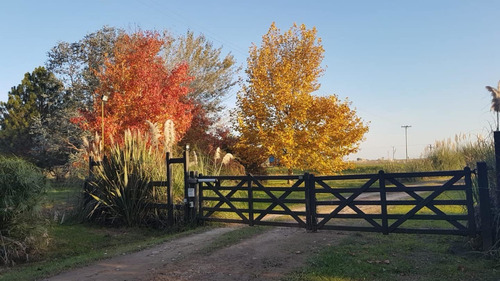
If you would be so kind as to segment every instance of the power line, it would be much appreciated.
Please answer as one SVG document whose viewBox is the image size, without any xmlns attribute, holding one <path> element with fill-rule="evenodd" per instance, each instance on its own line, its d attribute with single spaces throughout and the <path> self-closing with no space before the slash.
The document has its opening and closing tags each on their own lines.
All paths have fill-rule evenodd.
<svg viewBox="0 0 500 281">
<path fill-rule="evenodd" d="M 171 15 L 179 22 L 185 26 L 189 31 L 193 27 L 196 29 L 206 37 L 218 43 L 235 52 L 243 55 L 247 55 L 249 53 L 243 49 L 245 48 L 239 47 L 236 43 L 223 38 L 220 34 L 216 34 L 215 32 L 211 32 L 206 26 L 202 26 L 195 23 L 195 20 L 186 16 L 175 10 L 170 6 L 165 5 L 162 1 L 150 0 L 138 0 L 138 2 L 153 9 L 152 12 L 162 14 L 167 13 Z M 151 6 L 157 6 L 155 7 Z"/>
</svg>

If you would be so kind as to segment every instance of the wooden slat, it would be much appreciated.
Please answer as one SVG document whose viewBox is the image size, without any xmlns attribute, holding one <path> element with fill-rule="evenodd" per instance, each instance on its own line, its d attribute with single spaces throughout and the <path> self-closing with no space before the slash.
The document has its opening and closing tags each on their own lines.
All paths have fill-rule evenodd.
<svg viewBox="0 0 500 281">
<path fill-rule="evenodd" d="M 455 220 L 467 221 L 468 218 L 466 214 L 464 215 L 414 215 L 411 220 L 444 220 L 446 221 L 450 219 Z M 382 219 L 384 216 L 381 214 L 368 214 L 364 215 L 354 214 L 339 214 L 335 217 L 345 219 L 363 219 L 366 217 L 373 219 Z M 386 216 L 388 219 L 395 220 L 400 219 L 405 214 L 387 214 Z M 317 214 L 317 218 L 323 218 L 328 216 L 328 214 Z M 460 229 L 463 229 L 463 224 L 462 226 Z"/>
<path fill-rule="evenodd" d="M 429 196 L 422 200 L 413 208 L 406 214 L 401 218 L 392 224 L 390 225 L 389 230 L 391 232 L 408 219 L 417 213 L 418 211 L 427 206 L 429 209 L 428 203 L 441 194 L 448 187 L 452 185 L 463 177 L 463 173 L 455 176 L 447 182 L 440 187 L 441 188 L 437 189 L 431 194 Z"/>
<path fill-rule="evenodd" d="M 241 180 L 241 182 L 229 193 L 225 196 L 223 195 L 219 192 L 217 195 L 219 196 L 220 200 L 217 200 L 220 202 L 214 207 L 219 207 L 223 205 L 225 203 L 223 199 L 224 198 L 232 198 L 230 197 L 236 193 L 236 192 L 240 190 L 239 188 L 243 186 L 246 182 L 246 180 Z M 209 190 L 214 191 L 215 187 L 212 183 L 204 182 L 206 183 L 200 183 L 202 184 L 202 189 L 200 190 Z M 205 215 L 208 216 L 212 215 L 212 213 L 209 213 Z M 220 185 L 220 182 L 216 182 L 216 185 Z M 203 184 L 205 184 L 206 188 L 203 187 Z"/>
<path fill-rule="evenodd" d="M 274 200 L 273 204 L 272 204 L 265 210 L 269 211 L 279 205 L 291 215 L 299 224 L 304 226 L 305 227 L 306 227 L 306 223 L 301 219 L 290 209 L 281 201 L 283 199 L 290 195 L 292 191 L 288 191 L 284 193 L 278 198 L 271 192 L 264 187 L 257 179 L 252 176 L 250 176 L 252 180 L 257 186 L 254 190 L 255 191 L 262 191 L 266 192 L 267 195 Z M 256 219 L 255 217 L 255 221 L 259 221 L 264 217 L 265 213 L 261 213 Z"/>
<path fill-rule="evenodd" d="M 424 206 L 431 210 L 438 215 L 447 215 L 442 211 L 436 207 L 434 201 L 438 201 L 433 198 Z M 418 202 L 423 202 L 424 198 L 415 192 L 411 190 L 404 191 Z M 393 178 L 387 180 L 391 181 L 390 182 L 399 188 L 403 189 L 407 188 L 407 187 L 403 185 L 400 181 L 398 181 Z M 458 222 L 454 220 L 451 219 L 447 221 L 455 227 L 459 229 L 463 229 L 463 225 Z M 452 185 L 462 177 L 460 175 L 456 181 L 451 183 L 450 185 Z M 442 186 L 435 189 L 434 188 L 434 192 L 437 190 L 442 188 Z M 449 187 L 445 190 L 448 191 L 452 188 Z M 448 184 L 451 180 L 447 182 Z M 444 190 L 440 193 L 444 192 Z"/>
<path fill-rule="evenodd" d="M 430 203 L 434 205 L 441 205 L 462 206 L 466 206 L 468 200 L 432 200 Z M 387 200 L 387 205 L 415 205 L 417 201 L 413 200 Z M 381 200 L 354 200 L 352 204 L 359 205 L 375 205 L 377 206 L 381 204 Z M 316 201 L 316 205 L 338 205 L 343 202 L 339 200 L 332 201 L 334 200 L 320 200 Z"/>
<path fill-rule="evenodd" d="M 337 192 L 321 180 L 317 180 L 315 177 L 315 182 L 319 184 L 324 188 L 330 191 L 331 195 L 332 194 L 343 202 L 330 213 L 328 217 L 324 218 L 322 221 L 318 222 L 317 228 L 320 228 L 325 225 L 328 221 L 334 217 L 343 209 L 348 206 L 352 209 L 359 214 L 366 214 L 358 208 L 351 202 L 364 191 L 371 187 L 373 183 L 375 183 L 378 179 L 378 175 L 374 175 L 372 178 L 367 181 L 364 185 L 351 195 L 347 198 L 343 197 L 340 193 Z M 380 228 L 382 226 L 370 218 L 365 219 L 375 227 Z"/>
</svg>

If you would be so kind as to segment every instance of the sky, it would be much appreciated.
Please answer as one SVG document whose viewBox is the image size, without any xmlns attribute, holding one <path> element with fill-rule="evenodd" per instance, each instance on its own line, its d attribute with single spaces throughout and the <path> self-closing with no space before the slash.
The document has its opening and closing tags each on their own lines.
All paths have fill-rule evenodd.
<svg viewBox="0 0 500 281">
<path fill-rule="evenodd" d="M 490 110 L 491 98 L 484 86 L 496 86 L 500 78 L 500 1 L 472 0 L 431 0 L 409 1 L 362 0 L 342 1 L 338 0 L 310 1 L 283 0 L 249 1 L 226 0 L 222 1 L 116 0 L 94 0 L 78 1 L 56 0 L 19 0 L 0 2 L 0 101 L 6 101 L 11 87 L 18 85 L 26 72 L 30 72 L 47 61 L 47 52 L 60 41 L 75 42 L 107 25 L 124 29 L 131 32 L 138 29 L 168 31 L 175 36 L 184 34 L 189 30 L 197 34 L 202 33 L 217 47 L 222 47 L 223 54 L 232 53 L 240 67 L 245 68 L 249 49 L 253 44 L 260 45 L 262 37 L 274 21 L 283 33 L 295 23 L 316 28 L 325 50 L 323 64 L 325 71 L 320 79 L 321 87 L 316 95 L 336 95 L 351 102 L 351 106 L 370 128 L 358 152 L 348 158 L 370 159 L 389 158 L 404 159 L 406 155 L 405 130 L 402 126 L 412 126 L 407 129 L 408 155 L 411 159 L 421 157 L 425 149 L 439 140 L 453 138 L 458 134 L 470 135 L 471 139 L 487 135 L 495 125 L 495 116 Z M 238 86 L 229 93 L 225 103 L 228 108 L 234 107 Z M 243 70 L 239 75 L 245 79 Z"/>
</svg>

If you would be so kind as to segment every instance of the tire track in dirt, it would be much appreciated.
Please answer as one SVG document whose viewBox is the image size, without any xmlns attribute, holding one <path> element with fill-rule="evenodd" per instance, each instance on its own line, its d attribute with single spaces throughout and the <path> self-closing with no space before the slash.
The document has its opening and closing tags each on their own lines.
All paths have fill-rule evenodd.
<svg viewBox="0 0 500 281">
<path fill-rule="evenodd" d="M 198 255 L 186 260 L 180 265 L 165 264 L 163 268 L 150 274 L 145 280 L 160 281 L 169 281 L 208 280 L 226 281 L 235 280 L 241 281 L 260 280 L 281 280 L 286 274 L 298 269 L 303 266 L 308 258 L 317 253 L 326 246 L 338 243 L 346 235 L 331 231 L 309 233 L 303 228 L 275 227 L 264 233 L 231 246 L 219 250 L 207 256 Z"/>
<path fill-rule="evenodd" d="M 240 281 L 257 280 L 279 280 L 286 274 L 301 267 L 311 255 L 317 254 L 321 248 L 337 243 L 346 236 L 342 233 L 331 231 L 322 231 L 315 233 L 309 233 L 303 228 L 275 227 L 251 238 L 207 254 L 203 254 L 203 249 L 222 234 L 238 229 L 234 227 L 223 227 L 175 239 L 154 247 L 134 253 L 99 261 L 94 264 L 66 272 L 43 280 L 50 281 L 74 280 L 79 281 L 89 280 L 96 281 L 112 280 L 117 281 L 133 281 L 140 280 L 163 281 L 211 280 L 224 281 L 236 280 Z"/>
<path fill-rule="evenodd" d="M 100 261 L 88 266 L 72 270 L 44 280 L 49 281 L 61 281 L 71 280 L 82 281 L 87 280 L 96 281 L 100 280 L 131 281 L 141 280 L 162 281 L 213 280 L 222 281 L 279 280 L 288 273 L 303 266 L 308 258 L 327 246 L 336 244 L 349 234 L 335 231 L 319 231 L 315 233 L 308 233 L 304 228 L 276 227 L 254 237 L 207 254 L 202 253 L 203 249 L 221 235 L 240 227 L 225 227 L 213 229 L 201 233 L 193 234 L 166 242 L 152 248 Z M 389 195 L 387 200 L 394 200 L 410 197 L 406 194 Z M 363 212 L 375 212 L 374 206 L 359 206 Z M 333 206 L 322 206 L 321 212 L 331 211 Z M 358 199 L 375 199 L 373 195 L 362 195 Z M 279 219 L 280 216 L 270 216 L 266 220 Z M 354 212 L 348 208 L 344 212 Z"/>
<path fill-rule="evenodd" d="M 48 281 L 87 280 L 145 280 L 144 277 L 148 272 L 157 270 L 165 264 L 174 263 L 178 260 L 182 260 L 194 252 L 198 251 L 205 245 L 209 243 L 221 235 L 235 229 L 230 227 L 220 228 L 212 229 L 202 233 L 194 234 L 171 240 L 151 248 L 128 254 L 99 261 L 91 265 L 65 272 L 50 278 L 43 279 Z"/>
</svg>

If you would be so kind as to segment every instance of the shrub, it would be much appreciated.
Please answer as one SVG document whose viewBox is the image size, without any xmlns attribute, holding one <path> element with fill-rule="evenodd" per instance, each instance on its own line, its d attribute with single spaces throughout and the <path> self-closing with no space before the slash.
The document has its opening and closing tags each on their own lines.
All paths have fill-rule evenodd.
<svg viewBox="0 0 500 281">
<path fill-rule="evenodd" d="M 8 157 L 0 156 L 0 258 L 0 262 L 4 264 L 13 264 L 20 261 L 26 261 L 32 256 L 41 252 L 47 244 L 48 240 L 46 229 L 42 227 L 39 212 L 40 202 L 46 189 L 46 181 L 40 170 L 33 165 L 19 158 Z"/>
<path fill-rule="evenodd" d="M 467 135 L 460 134 L 455 136 L 454 141 L 450 139 L 436 142 L 433 149 L 427 152 L 427 158 L 431 160 L 433 169 L 438 170 L 454 170 L 463 169 L 466 165 L 474 169 L 477 161 L 485 161 L 489 164 L 493 164 L 494 146 L 491 138 L 483 138 L 482 136 L 478 136 L 474 139 Z"/>
<path fill-rule="evenodd" d="M 86 218 L 92 221 L 131 226 L 145 224 L 154 213 L 149 207 L 150 203 L 159 202 L 165 192 L 156 190 L 151 185 L 152 180 L 158 180 L 164 175 L 165 163 L 161 153 L 150 146 L 148 137 L 138 132 L 131 133 L 128 129 L 125 133 L 123 144 L 113 143 L 108 157 L 101 161 L 101 165 L 94 169 L 94 180 L 90 182 L 88 193 L 93 200 L 86 200 L 83 207 Z"/>
<path fill-rule="evenodd" d="M 386 172 L 412 172 L 444 170 L 460 170 L 467 166 L 473 169 L 476 167 L 476 162 L 482 161 L 486 161 L 490 167 L 494 167 L 494 150 L 493 143 L 491 139 L 479 136 L 475 139 L 472 139 L 471 136 L 461 134 L 455 136 L 455 140 L 449 139 L 441 141 L 436 141 L 432 149 L 425 151 L 423 158 L 404 161 L 391 162 L 383 166 Z"/>
<path fill-rule="evenodd" d="M 146 133 L 126 131 L 122 143 L 112 143 L 108 157 L 101 157 L 100 145 L 98 135 L 94 144 L 87 143 L 85 147 L 88 154 L 96 159 L 103 159 L 100 165 L 94 168 L 93 178 L 86 186 L 87 195 L 83 203 L 83 215 L 86 220 L 109 224 L 133 226 L 161 222 L 166 212 L 160 212 L 151 207 L 152 203 L 166 203 L 166 188 L 156 188 L 151 185 L 151 181 L 164 181 L 166 176 L 165 152 L 169 151 L 173 157 L 179 154 L 179 149 L 175 144 L 175 137 L 174 124 L 170 121 L 166 121 L 163 139 L 157 125 L 149 122 L 150 130 Z M 218 148 L 213 159 L 193 151 L 189 169 L 208 175 L 231 174 L 238 171 L 242 174 L 243 168 L 233 158 L 231 154 L 227 153 L 222 157 Z M 173 203 L 181 203 L 184 196 L 184 176 L 182 168 L 173 164 L 172 169 L 173 183 Z"/>
</svg>

